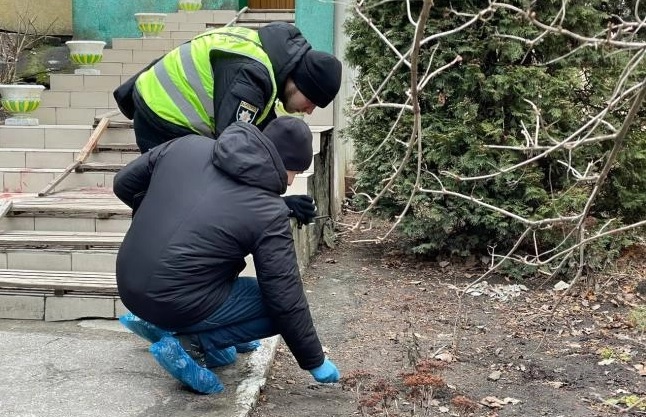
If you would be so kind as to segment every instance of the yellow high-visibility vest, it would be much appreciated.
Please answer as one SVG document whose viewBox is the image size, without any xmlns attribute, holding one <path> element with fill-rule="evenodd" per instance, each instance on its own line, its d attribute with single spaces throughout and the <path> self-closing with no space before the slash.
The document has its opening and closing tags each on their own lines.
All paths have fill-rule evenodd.
<svg viewBox="0 0 646 417">
<path fill-rule="evenodd" d="M 272 64 L 262 46 L 257 32 L 251 29 L 239 27 L 228 27 L 211 30 L 176 48 L 170 52 L 150 69 L 139 76 L 136 82 L 137 91 L 150 109 L 163 119 L 180 126 L 186 127 L 201 135 L 213 137 L 216 128 L 213 104 L 214 82 L 210 60 L 210 52 L 214 50 L 244 56 L 255 60 L 262 64 L 269 72 L 272 85 L 272 94 L 259 117 L 254 120 L 255 125 L 261 123 L 269 113 L 277 95 L 277 89 Z"/>
</svg>

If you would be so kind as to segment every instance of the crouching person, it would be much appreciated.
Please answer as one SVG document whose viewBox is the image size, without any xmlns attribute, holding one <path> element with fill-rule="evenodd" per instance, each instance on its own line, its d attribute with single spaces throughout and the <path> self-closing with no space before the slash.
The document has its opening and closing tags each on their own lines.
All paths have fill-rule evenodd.
<svg viewBox="0 0 646 417">
<path fill-rule="evenodd" d="M 236 352 L 253 350 L 259 346 L 258 339 L 280 334 L 302 369 L 308 370 L 318 382 L 336 382 L 340 378 L 337 368 L 324 354 L 314 326 L 299 274 L 287 207 L 281 197 L 296 175 L 309 167 L 312 159 L 312 134 L 303 120 L 291 117 L 279 117 L 270 123 L 263 132 L 251 124 L 237 122 L 225 129 L 218 140 L 192 135 L 169 141 L 152 149 L 129 164 L 115 176 L 114 193 L 134 211 L 132 223 L 120 248 L 117 259 L 117 281 L 120 297 L 131 313 L 121 318 L 122 323 L 139 335 L 153 342 L 150 351 L 158 363 L 175 378 L 199 393 L 219 393 L 225 388 L 210 368 L 234 362 Z M 257 278 L 238 276 L 245 266 L 244 256 L 253 254 Z"/>
</svg>

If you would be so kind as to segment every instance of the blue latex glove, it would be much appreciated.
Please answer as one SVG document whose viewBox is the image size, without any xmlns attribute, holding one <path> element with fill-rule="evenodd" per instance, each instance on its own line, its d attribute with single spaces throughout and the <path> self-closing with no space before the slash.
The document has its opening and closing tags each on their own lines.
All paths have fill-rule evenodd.
<svg viewBox="0 0 646 417">
<path fill-rule="evenodd" d="M 325 383 L 329 383 L 338 382 L 340 377 L 339 371 L 333 362 L 326 358 L 323 363 L 323 364 L 316 368 L 309 370 L 309 371 L 317 382 Z"/>
</svg>

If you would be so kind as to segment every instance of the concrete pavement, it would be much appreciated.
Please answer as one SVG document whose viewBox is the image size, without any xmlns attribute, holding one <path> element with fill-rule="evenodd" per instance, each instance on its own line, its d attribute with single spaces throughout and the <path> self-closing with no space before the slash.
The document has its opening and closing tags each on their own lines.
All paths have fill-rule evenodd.
<svg viewBox="0 0 646 417">
<path fill-rule="evenodd" d="M 215 370 L 225 386 L 224 394 L 208 395 L 197 395 L 186 390 L 157 364 L 148 351 L 147 342 L 126 330 L 115 320 L 91 320 L 60 322 L 50 322 L 19 320 L 0 320 L 0 417 L 54 417 L 99 416 L 103 417 L 160 416 L 195 417 L 201 416 L 240 417 L 246 416 L 258 397 L 260 388 L 264 383 L 278 343 L 278 337 L 263 340 L 259 351 L 239 355 L 236 364 Z"/>
</svg>

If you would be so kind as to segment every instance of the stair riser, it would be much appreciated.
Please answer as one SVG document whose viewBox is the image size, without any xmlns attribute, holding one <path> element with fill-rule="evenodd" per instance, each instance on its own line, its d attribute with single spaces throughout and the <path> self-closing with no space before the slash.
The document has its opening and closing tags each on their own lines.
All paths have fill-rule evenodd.
<svg viewBox="0 0 646 417">
<path fill-rule="evenodd" d="M 24 127 L 20 127 L 0 126 L 0 148 L 56 149 L 82 149 L 88 141 L 93 131 L 92 126 L 62 126 L 40 125 L 42 126 Z M 135 143 L 134 129 L 107 129 L 100 138 L 100 143 L 103 144 Z"/>
<path fill-rule="evenodd" d="M 16 216 L 8 215 L 0 219 L 0 230 L 52 231 L 67 231 L 90 232 L 126 232 L 130 225 L 131 219 L 123 216 L 115 216 L 107 219 L 94 217 L 74 217 L 62 213 L 57 216 L 46 216 L 23 214 Z"/>
<path fill-rule="evenodd" d="M 42 125 L 33 127 L 18 127 L 0 126 L 0 148 L 55 149 L 81 149 L 87 142 L 93 130 L 91 127 L 75 126 L 46 126 Z M 107 129 L 100 138 L 100 144 L 134 144 L 135 140 L 134 129 Z M 314 154 L 318 154 L 320 150 L 320 133 L 313 127 L 313 148 Z M 0 163 L 0 167 L 5 166 Z"/>
<path fill-rule="evenodd" d="M 14 172 L 0 171 L 2 178 L 2 188 L 3 192 L 14 193 L 37 193 L 44 189 L 48 184 L 61 174 L 61 172 L 39 172 L 27 170 L 23 170 L 19 172 Z M 58 185 L 54 188 L 53 192 L 78 188 L 102 188 L 111 187 L 115 173 L 94 172 L 80 173 L 72 172 Z"/>
<path fill-rule="evenodd" d="M 17 269 L 38 270 L 61 271 L 115 272 L 117 251 L 79 250 L 7 249 L 0 249 L 0 269 Z"/>
<path fill-rule="evenodd" d="M 114 273 L 115 271 L 118 250 L 107 251 L 93 250 L 60 250 L 52 249 L 48 250 L 22 249 L 0 249 L 0 269 L 14 269 L 37 270 L 60 271 L 97 272 L 103 272 Z M 240 276 L 255 276 L 255 271 L 252 257 L 250 255 L 245 258 L 246 266 Z"/>
<path fill-rule="evenodd" d="M 7 168 L 26 168 L 30 169 L 47 168 L 65 168 L 74 162 L 79 155 L 79 152 L 67 151 L 55 151 L 15 150 L 17 149 L 5 150 L 0 147 L 0 167 Z M 129 152 L 105 151 L 106 152 L 92 153 L 86 162 L 94 162 L 110 164 L 127 163 L 135 159 L 140 154 Z"/>
<path fill-rule="evenodd" d="M 48 184 L 61 174 L 60 172 L 38 172 L 27 170 L 22 170 L 19 172 L 9 172 L 5 170 L 0 172 L 2 191 L 8 193 L 37 193 L 44 189 Z M 54 192 L 79 188 L 111 188 L 115 173 L 111 172 L 90 172 L 80 173 L 72 172 L 60 183 L 54 188 Z M 303 194 L 307 194 L 307 174 L 303 174 L 296 177 L 292 185 L 288 189 L 286 195 Z"/>
</svg>

